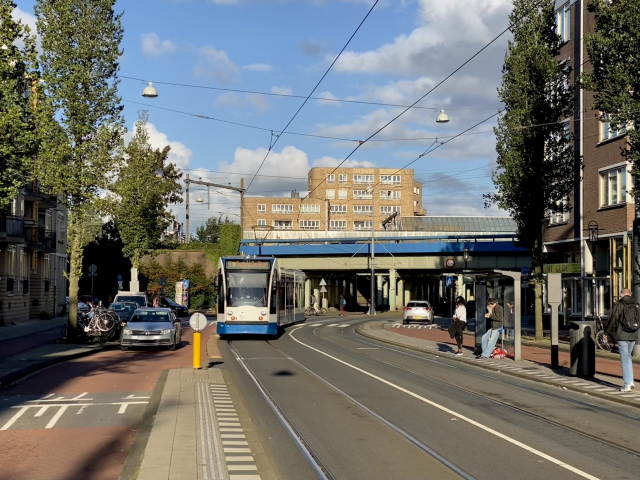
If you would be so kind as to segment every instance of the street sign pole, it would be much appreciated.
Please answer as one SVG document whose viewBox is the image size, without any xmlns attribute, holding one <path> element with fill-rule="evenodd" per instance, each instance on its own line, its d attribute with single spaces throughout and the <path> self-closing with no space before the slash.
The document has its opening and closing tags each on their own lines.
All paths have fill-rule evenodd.
<svg viewBox="0 0 640 480">
<path fill-rule="evenodd" d="M 94 299 L 93 292 L 94 292 L 93 279 L 97 274 L 97 267 L 94 263 L 89 266 L 89 275 L 91 278 L 91 301 L 93 304 L 93 297 Z"/>
</svg>

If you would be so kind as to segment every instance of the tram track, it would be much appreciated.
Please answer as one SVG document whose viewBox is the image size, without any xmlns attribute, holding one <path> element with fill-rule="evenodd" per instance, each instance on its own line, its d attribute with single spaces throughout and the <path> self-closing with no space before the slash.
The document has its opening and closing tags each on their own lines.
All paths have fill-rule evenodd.
<svg viewBox="0 0 640 480">
<path fill-rule="evenodd" d="M 635 450 L 620 444 L 603 439 L 581 429 L 555 421 L 523 408 L 485 394 L 476 392 L 456 384 L 442 380 L 438 378 L 377 358 L 372 355 L 352 349 L 328 339 L 317 333 L 318 329 L 314 329 L 314 336 L 351 353 L 355 353 L 392 367 L 446 386 L 512 410 L 544 423 L 585 437 L 600 443 L 640 458 L 640 450 Z M 468 373 L 477 374 L 477 372 L 472 372 L 419 356 L 391 348 L 354 338 L 350 338 L 350 340 L 417 358 L 425 361 L 439 364 L 462 370 Z M 578 401 L 532 388 L 505 381 L 489 376 L 478 374 L 499 382 L 519 387 L 524 389 L 562 399 L 593 408 L 599 408 L 591 404 Z M 608 412 L 640 423 L 639 419 L 613 411 Z"/>
</svg>

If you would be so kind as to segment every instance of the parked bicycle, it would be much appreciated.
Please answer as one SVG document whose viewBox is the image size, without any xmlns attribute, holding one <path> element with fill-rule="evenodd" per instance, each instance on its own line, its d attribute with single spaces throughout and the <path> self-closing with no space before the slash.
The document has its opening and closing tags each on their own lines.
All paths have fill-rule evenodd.
<svg viewBox="0 0 640 480">
<path fill-rule="evenodd" d="M 111 340 L 118 336 L 121 328 L 121 323 L 120 318 L 115 311 L 104 309 L 100 303 L 97 307 L 91 306 L 90 312 L 78 312 L 77 323 L 77 332 L 78 337 L 83 338 L 88 342 L 95 341 L 106 341 Z M 67 337 L 67 326 L 63 327 L 63 338 Z"/>
<path fill-rule="evenodd" d="M 596 315 L 596 343 L 599 349 L 607 351 L 611 351 L 612 348 L 611 343 L 611 339 L 612 340 L 609 336 L 605 331 L 603 323 L 601 317 L 598 315 Z"/>
<path fill-rule="evenodd" d="M 305 315 L 308 316 L 325 316 L 327 312 L 327 311 L 324 307 L 320 307 L 317 311 L 312 307 L 308 307 L 305 311 Z"/>
</svg>

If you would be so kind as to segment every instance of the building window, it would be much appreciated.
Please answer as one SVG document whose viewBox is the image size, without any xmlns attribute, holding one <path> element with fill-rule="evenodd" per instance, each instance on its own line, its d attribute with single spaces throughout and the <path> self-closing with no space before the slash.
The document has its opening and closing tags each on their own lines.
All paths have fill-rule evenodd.
<svg viewBox="0 0 640 480">
<path fill-rule="evenodd" d="M 420 187 L 414 186 L 413 191 L 414 189 L 414 194 L 419 195 L 420 193 Z"/>
<path fill-rule="evenodd" d="M 610 118 L 608 114 L 605 114 L 603 123 L 601 121 L 601 141 L 609 140 L 627 134 L 627 128 L 626 124 L 621 126 L 613 127 L 610 122 Z"/>
<path fill-rule="evenodd" d="M 373 196 L 372 192 L 368 192 L 365 190 L 354 190 L 353 193 L 353 198 L 356 199 L 371 199 L 374 197 Z"/>
<path fill-rule="evenodd" d="M 570 30 L 571 24 L 570 13 L 570 3 L 568 2 L 556 11 L 556 33 L 560 38 L 562 42 L 567 42 L 570 38 Z"/>
<path fill-rule="evenodd" d="M 333 214 L 346 214 L 347 212 L 347 206 L 345 205 L 331 205 L 330 209 L 330 213 Z"/>
<path fill-rule="evenodd" d="M 318 220 L 301 220 L 299 223 L 301 229 L 319 230 L 320 226 L 320 221 Z"/>
<path fill-rule="evenodd" d="M 401 207 L 399 206 L 381 206 L 380 209 L 380 213 L 388 215 L 392 214 L 396 212 L 400 213 Z"/>
<path fill-rule="evenodd" d="M 300 213 L 303 214 L 319 214 L 320 212 L 320 205 L 304 204 L 300 206 Z"/>
<path fill-rule="evenodd" d="M 258 219 L 257 221 L 257 225 L 260 226 L 266 226 L 266 219 Z"/>
<path fill-rule="evenodd" d="M 342 200 L 346 200 L 347 199 L 348 191 L 345 189 L 340 189 L 338 192 L 338 198 Z"/>
<path fill-rule="evenodd" d="M 380 190 L 380 199 L 383 200 L 399 200 L 401 197 L 401 191 Z"/>
<path fill-rule="evenodd" d="M 335 190 L 331 189 L 327 189 L 326 192 L 326 198 L 329 199 L 335 199 Z"/>
<path fill-rule="evenodd" d="M 272 207 L 272 213 L 277 214 L 289 214 L 293 213 L 293 205 L 291 204 L 273 204 Z"/>
<path fill-rule="evenodd" d="M 626 203 L 627 199 L 627 175 L 626 164 L 618 167 L 602 171 L 600 171 L 600 202 L 601 206 L 611 206 Z"/>
<path fill-rule="evenodd" d="M 346 230 L 347 221 L 345 220 L 331 220 L 330 223 L 330 230 Z"/>
<path fill-rule="evenodd" d="M 258 204 L 257 207 L 257 212 L 260 213 L 266 213 L 266 204 Z"/>
<path fill-rule="evenodd" d="M 326 177 L 326 182 L 329 183 L 335 183 L 335 174 L 327 174 Z"/>
<path fill-rule="evenodd" d="M 30 260 L 29 255 L 26 249 L 22 247 L 20 254 L 20 268 L 19 266 L 21 280 L 23 288 L 23 294 L 29 293 L 29 282 Z"/>
<path fill-rule="evenodd" d="M 339 177 L 339 183 L 344 184 L 348 183 L 348 176 L 345 174 L 340 174 Z"/>
<path fill-rule="evenodd" d="M 273 224 L 274 229 L 279 230 L 292 230 L 292 220 L 275 220 L 274 219 Z"/>
<path fill-rule="evenodd" d="M 567 223 L 569 220 L 570 215 L 568 211 L 561 211 L 566 208 L 568 204 L 568 199 L 564 199 L 557 202 L 558 208 L 556 211 L 551 211 L 548 213 L 549 219 L 549 224 L 551 225 Z"/>
<path fill-rule="evenodd" d="M 397 185 L 401 184 L 401 176 L 399 175 L 380 175 L 380 183 L 384 185 Z"/>
<path fill-rule="evenodd" d="M 370 221 L 355 221 L 354 224 L 354 230 L 371 230 L 372 222 Z"/>
<path fill-rule="evenodd" d="M 354 175 L 353 178 L 355 184 L 373 184 L 374 180 L 374 175 Z"/>
<path fill-rule="evenodd" d="M 16 247 L 13 245 L 8 245 L 6 248 L 6 264 L 7 286 L 7 292 L 13 292 L 14 288 L 15 265 L 16 251 Z"/>
<path fill-rule="evenodd" d="M 353 210 L 355 215 L 371 215 L 373 211 L 373 207 L 370 205 L 354 205 Z"/>
<path fill-rule="evenodd" d="M 42 263 L 42 268 L 44 284 L 44 289 L 45 293 L 49 293 L 49 289 L 51 269 L 50 255 L 44 253 Z"/>
</svg>

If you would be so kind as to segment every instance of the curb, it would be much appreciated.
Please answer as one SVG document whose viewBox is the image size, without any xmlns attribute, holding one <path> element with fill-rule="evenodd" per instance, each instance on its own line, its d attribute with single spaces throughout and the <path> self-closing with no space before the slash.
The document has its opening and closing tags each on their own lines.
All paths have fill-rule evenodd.
<svg viewBox="0 0 640 480">
<path fill-rule="evenodd" d="M 66 361 L 91 355 L 106 350 L 110 350 L 115 348 L 115 346 L 109 346 L 105 347 L 101 346 L 100 348 L 95 348 L 69 355 L 48 359 L 37 364 L 31 365 L 22 369 L 15 371 L 0 378 L 0 390 L 9 387 L 21 379 L 31 374 L 50 366 L 65 362 Z"/>
<path fill-rule="evenodd" d="M 640 409 L 640 402 L 628 400 L 614 395 L 607 395 L 592 391 L 586 391 L 578 387 L 574 387 L 569 384 L 565 385 L 561 385 L 535 377 L 531 376 L 503 370 L 486 364 L 467 361 L 458 357 L 451 357 L 451 360 L 503 374 L 540 383 L 547 385 L 580 393 L 632 407 Z M 370 339 L 424 353 L 441 358 L 443 357 L 442 352 L 434 352 L 387 339 L 382 339 L 367 332 L 364 332 L 364 326 L 367 323 L 356 326 L 355 332 Z"/>
</svg>

